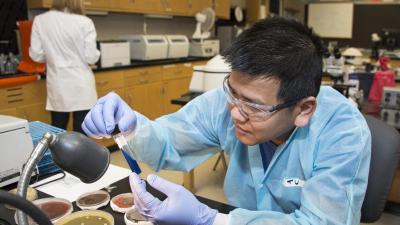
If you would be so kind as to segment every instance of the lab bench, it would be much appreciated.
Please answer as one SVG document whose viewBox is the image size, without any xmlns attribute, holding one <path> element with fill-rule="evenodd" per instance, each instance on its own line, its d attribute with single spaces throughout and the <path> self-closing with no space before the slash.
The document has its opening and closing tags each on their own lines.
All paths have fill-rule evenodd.
<svg viewBox="0 0 400 225">
<path fill-rule="evenodd" d="M 217 210 L 221 213 L 225 213 L 226 214 L 235 209 L 235 207 L 211 200 L 200 196 L 195 196 L 199 201 Z M 110 196 L 113 197 L 122 193 L 127 193 L 131 191 L 129 184 L 128 178 L 125 178 L 110 185 L 110 187 L 116 187 L 110 191 Z M 15 211 L 5 208 L 4 205 L 0 205 L 0 213 L 1 217 L 0 220 L 0 224 L 3 224 L 4 220 L 13 225 L 15 224 L 14 215 Z M 111 208 L 109 203 L 108 205 L 99 209 L 100 210 L 105 211 L 111 213 L 114 218 L 115 225 L 125 225 L 124 218 L 124 214 L 114 212 Z M 154 189 L 150 185 L 146 185 L 146 187 L 150 193 L 159 198 L 163 200 L 166 196 L 160 192 Z M 41 198 L 52 197 L 44 193 L 39 192 L 38 196 Z M 74 212 L 81 210 L 77 207 L 76 202 L 73 202 Z"/>
</svg>

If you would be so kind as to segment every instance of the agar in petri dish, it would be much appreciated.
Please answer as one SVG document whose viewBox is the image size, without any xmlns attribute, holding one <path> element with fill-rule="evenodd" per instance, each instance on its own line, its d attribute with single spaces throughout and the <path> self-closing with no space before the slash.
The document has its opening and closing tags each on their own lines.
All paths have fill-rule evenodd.
<svg viewBox="0 0 400 225">
<path fill-rule="evenodd" d="M 110 200 L 110 196 L 108 192 L 100 190 L 101 191 L 97 191 L 86 193 L 78 197 L 76 203 L 79 208 L 86 210 L 86 209 L 90 210 L 94 210 L 107 205 Z"/>
<path fill-rule="evenodd" d="M 84 211 L 79 211 L 71 214 L 59 220 L 55 225 L 114 225 L 114 220 L 113 216 L 109 213 L 103 211 L 97 210 L 82 210 Z"/>
<path fill-rule="evenodd" d="M 128 210 L 133 207 L 134 203 L 133 193 L 125 193 L 124 194 L 120 194 L 112 198 L 111 201 L 110 205 L 113 210 L 117 212 L 124 213 Z"/>
</svg>

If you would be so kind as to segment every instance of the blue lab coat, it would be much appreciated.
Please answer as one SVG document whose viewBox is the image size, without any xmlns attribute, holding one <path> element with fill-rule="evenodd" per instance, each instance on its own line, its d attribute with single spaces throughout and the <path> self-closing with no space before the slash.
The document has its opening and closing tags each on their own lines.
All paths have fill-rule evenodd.
<svg viewBox="0 0 400 225">
<path fill-rule="evenodd" d="M 259 145 L 249 146 L 243 144 L 236 138 L 234 126 L 222 88 L 210 91 L 196 98 L 176 113 L 164 116 L 152 122 L 137 112 L 138 121 L 134 136 L 129 142 L 131 153 L 137 159 L 146 163 L 156 170 L 169 169 L 188 171 L 194 168 L 218 152 L 218 148 L 223 149 L 229 156 L 229 164 L 224 185 L 225 194 L 230 204 L 239 208 L 230 213 L 229 224 L 235 225 L 252 224 L 274 225 L 305 224 L 323 225 L 332 224 L 359 224 L 361 207 L 365 195 L 370 164 L 371 138 L 369 129 L 361 113 L 347 99 L 330 87 L 321 87 L 317 100 L 317 108 L 308 125 L 302 128 L 296 128 L 286 142 L 278 147 L 266 171 L 264 171 Z"/>
</svg>

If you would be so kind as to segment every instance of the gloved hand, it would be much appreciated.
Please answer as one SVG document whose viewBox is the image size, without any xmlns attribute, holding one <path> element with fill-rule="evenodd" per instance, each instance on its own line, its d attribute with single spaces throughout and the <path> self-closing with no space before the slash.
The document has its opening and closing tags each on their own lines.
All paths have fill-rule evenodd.
<svg viewBox="0 0 400 225">
<path fill-rule="evenodd" d="M 132 130 L 135 128 L 137 119 L 135 114 L 128 104 L 123 101 L 115 92 L 111 92 L 98 100 L 96 104 L 89 112 L 86 116 L 82 124 L 82 129 L 88 136 L 96 138 L 101 138 L 105 137 L 109 138 L 114 129 L 117 123 L 120 131 L 124 133 Z"/>
<path fill-rule="evenodd" d="M 163 202 L 146 191 L 146 183 L 142 180 L 134 173 L 129 176 L 130 183 L 134 198 L 135 206 L 140 213 L 151 221 L 157 224 L 182 225 L 212 225 L 216 216 L 217 212 L 216 210 L 210 208 L 197 200 L 194 195 L 183 187 L 163 179 L 155 175 L 149 175 L 147 179 L 148 182 L 151 186 L 167 195 L 167 197 Z"/>
</svg>

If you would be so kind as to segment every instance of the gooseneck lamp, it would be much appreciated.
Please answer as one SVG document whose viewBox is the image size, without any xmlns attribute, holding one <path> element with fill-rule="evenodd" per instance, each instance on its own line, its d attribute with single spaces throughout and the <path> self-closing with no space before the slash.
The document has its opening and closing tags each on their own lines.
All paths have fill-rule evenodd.
<svg viewBox="0 0 400 225">
<path fill-rule="evenodd" d="M 27 189 L 30 181 L 31 175 L 37 164 L 41 159 L 48 148 L 50 149 L 53 160 L 61 169 L 77 177 L 84 183 L 91 183 L 96 181 L 102 177 L 107 170 L 110 160 L 110 154 L 107 148 L 98 144 L 84 135 L 76 132 L 66 132 L 58 134 L 45 133 L 31 154 L 22 172 L 17 189 L 17 195 L 25 199 L 27 193 Z M 18 225 L 28 225 L 27 215 L 22 211 L 18 210 L 17 215 Z"/>
</svg>

